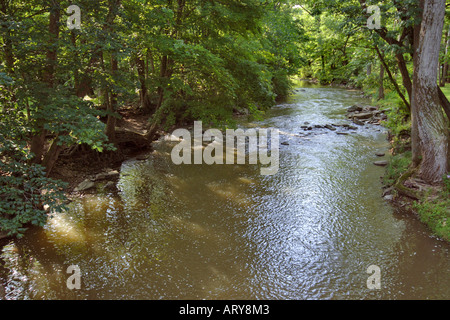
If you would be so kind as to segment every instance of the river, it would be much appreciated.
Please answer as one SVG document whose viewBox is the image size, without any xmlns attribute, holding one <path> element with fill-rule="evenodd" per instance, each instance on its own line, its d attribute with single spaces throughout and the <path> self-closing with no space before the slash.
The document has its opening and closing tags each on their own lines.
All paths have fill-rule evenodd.
<svg viewBox="0 0 450 320">
<path fill-rule="evenodd" d="M 302 299 L 450 299 L 450 245 L 432 236 L 428 229 L 412 214 L 394 209 L 382 199 L 382 185 L 380 179 L 386 169 L 372 165 L 378 152 L 389 152 L 386 129 L 371 124 L 347 132 L 346 136 L 327 129 L 302 130 L 305 121 L 311 125 L 346 124 L 346 108 L 357 103 L 368 104 L 358 91 L 311 85 L 304 83 L 286 102 L 271 109 L 262 120 L 250 123 L 242 122 L 245 127 L 277 128 L 281 131 L 280 170 L 275 176 L 262 176 L 257 165 L 173 165 L 169 155 L 174 143 L 163 139 L 155 143 L 155 150 L 147 161 L 130 160 L 123 164 L 118 192 L 104 193 L 86 196 L 72 203 L 68 212 L 59 213 L 42 229 L 32 229 L 23 240 L 2 240 L 0 250 L 0 299 L 9 299 Z M 81 272 L 81 289 L 69 290 L 66 285 L 67 267 L 77 265 Z M 367 269 L 372 265 L 379 266 L 381 289 L 369 289 Z"/>
</svg>

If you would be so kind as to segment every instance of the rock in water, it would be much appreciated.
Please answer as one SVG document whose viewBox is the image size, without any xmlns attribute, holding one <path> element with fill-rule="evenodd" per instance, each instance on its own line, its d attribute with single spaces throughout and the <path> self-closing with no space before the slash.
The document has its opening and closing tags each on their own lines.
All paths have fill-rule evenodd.
<svg viewBox="0 0 450 320">
<path fill-rule="evenodd" d="M 90 189 L 94 187 L 95 187 L 95 183 L 90 180 L 85 180 L 79 184 L 74 190 L 74 191 L 79 192 L 85 191 Z"/>
<path fill-rule="evenodd" d="M 354 113 L 353 118 L 359 119 L 357 120 L 362 120 L 369 119 L 373 117 L 373 114 L 371 113 L 358 113 L 360 114 L 355 114 Z"/>
<path fill-rule="evenodd" d="M 349 113 L 356 112 L 361 112 L 363 109 L 364 108 L 360 105 L 355 105 L 351 107 L 347 110 Z"/>
<path fill-rule="evenodd" d="M 113 181 L 109 181 L 105 184 L 104 189 L 107 190 L 112 190 L 116 189 L 116 185 Z"/>
<path fill-rule="evenodd" d="M 353 121 L 356 125 L 363 126 L 364 126 L 364 122 L 361 121 L 357 119 L 354 119 Z"/>
<path fill-rule="evenodd" d="M 384 161 L 378 161 L 374 162 L 374 165 L 379 166 L 383 166 L 383 167 L 388 165 L 389 162 L 386 160 L 382 160 Z"/>
</svg>

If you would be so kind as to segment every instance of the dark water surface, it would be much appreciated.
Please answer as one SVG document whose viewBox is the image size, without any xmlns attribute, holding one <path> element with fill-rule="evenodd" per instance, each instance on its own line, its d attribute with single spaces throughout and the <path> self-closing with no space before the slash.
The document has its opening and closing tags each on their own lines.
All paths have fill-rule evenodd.
<svg viewBox="0 0 450 320">
<path fill-rule="evenodd" d="M 262 176 L 257 165 L 173 165 L 169 155 L 174 144 L 163 139 L 154 145 L 156 150 L 147 161 L 129 161 L 123 164 L 118 194 L 104 194 L 87 196 L 72 204 L 70 212 L 57 214 L 43 230 L 33 230 L 25 239 L 4 241 L 0 251 L 0 298 L 5 299 L 450 299 L 450 245 L 435 238 L 413 215 L 396 211 L 382 199 L 380 178 L 384 173 L 384 169 L 373 165 L 378 151 L 387 152 L 389 147 L 384 129 L 377 126 L 360 127 L 343 136 L 325 128 L 306 132 L 299 128 L 306 122 L 316 125 L 348 123 L 345 117 L 346 108 L 358 102 L 367 103 L 356 91 L 305 85 L 297 90 L 287 103 L 274 107 L 261 122 L 245 123 L 246 127 L 277 127 L 282 133 L 280 140 L 289 144 L 280 146 L 280 170 L 276 176 Z M 81 272 L 81 290 L 69 290 L 66 285 L 69 265 L 79 265 Z M 381 270 L 381 290 L 367 289 L 367 267 L 377 265 Z"/>
</svg>

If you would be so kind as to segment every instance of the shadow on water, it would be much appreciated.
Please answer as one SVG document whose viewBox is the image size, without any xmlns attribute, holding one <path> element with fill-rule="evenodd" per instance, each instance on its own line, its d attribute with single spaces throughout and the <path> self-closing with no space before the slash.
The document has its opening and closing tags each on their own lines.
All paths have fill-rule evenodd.
<svg viewBox="0 0 450 320">
<path fill-rule="evenodd" d="M 24 239 L 5 241 L 0 254 L 0 298 L 12 299 L 448 299 L 450 272 L 449 245 L 432 237 L 426 228 L 410 214 L 395 210 L 382 200 L 380 179 L 385 169 L 373 165 L 376 152 L 389 150 L 385 129 L 377 126 L 363 126 L 342 134 L 321 127 L 327 124 L 347 124 L 346 109 L 356 103 L 368 103 L 357 91 L 311 85 L 303 85 L 296 89 L 288 101 L 271 109 L 262 121 L 242 124 L 247 127 L 273 127 L 281 130 L 280 169 L 276 176 L 261 176 L 257 165 L 189 165 L 175 166 L 169 158 L 174 143 L 162 139 L 155 144 L 155 151 L 147 161 L 129 161 L 123 164 L 117 193 L 106 193 L 86 196 L 73 203 L 69 211 L 57 214 L 43 229 L 33 229 Z M 78 265 L 82 273 L 82 289 L 72 291 L 66 288 L 67 268 L 71 265 Z M 381 268 L 382 290 L 368 290 L 366 268 L 375 264 Z M 305 131 L 302 127 L 305 123 L 321 126 L 317 129 Z"/>
</svg>

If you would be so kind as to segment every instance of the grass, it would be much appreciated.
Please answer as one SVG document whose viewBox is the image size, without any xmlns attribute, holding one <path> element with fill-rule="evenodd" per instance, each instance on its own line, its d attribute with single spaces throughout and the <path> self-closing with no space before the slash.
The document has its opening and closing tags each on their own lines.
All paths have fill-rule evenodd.
<svg viewBox="0 0 450 320">
<path fill-rule="evenodd" d="M 422 222 L 428 225 L 437 236 L 447 241 L 450 241 L 450 179 L 446 176 L 444 179 L 444 186 L 440 192 L 436 195 L 428 194 L 420 201 L 414 203 L 413 207 L 417 212 Z"/>
<path fill-rule="evenodd" d="M 441 87 L 441 88 L 443 92 L 447 97 L 449 100 L 450 98 L 450 84 L 446 84 L 446 86 L 445 87 Z"/>
<path fill-rule="evenodd" d="M 406 172 L 411 163 L 412 159 L 412 153 L 410 151 L 402 153 L 392 156 L 389 163 L 386 168 L 386 172 L 383 178 L 383 183 L 388 186 L 393 186 L 403 173 Z"/>
</svg>

